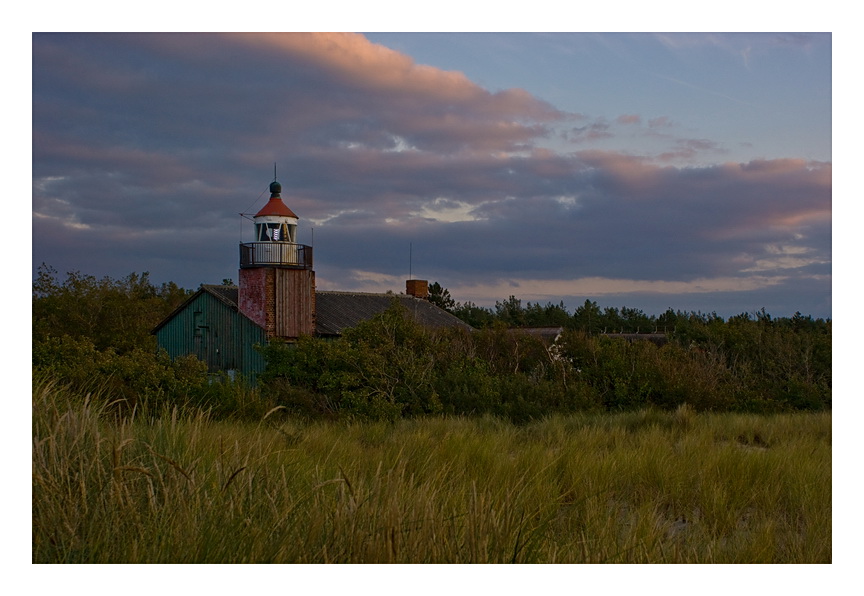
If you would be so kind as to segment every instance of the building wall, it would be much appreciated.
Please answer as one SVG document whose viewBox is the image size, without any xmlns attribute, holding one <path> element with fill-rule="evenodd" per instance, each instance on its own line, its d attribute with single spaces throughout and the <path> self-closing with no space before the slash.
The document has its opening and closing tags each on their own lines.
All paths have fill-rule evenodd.
<svg viewBox="0 0 864 596">
<path fill-rule="evenodd" d="M 303 269 L 276 269 L 273 297 L 274 327 L 273 332 L 275 336 L 286 338 L 298 338 L 302 335 L 315 335 L 315 282 L 314 271 Z"/>
<path fill-rule="evenodd" d="M 240 311 L 264 329 L 268 338 L 277 337 L 289 339 L 295 339 L 303 335 L 315 335 L 315 275 L 313 270 L 305 269 L 263 267 L 241 269 L 239 276 L 238 304 Z"/>
<path fill-rule="evenodd" d="M 158 345 L 166 350 L 172 358 L 189 354 L 193 354 L 206 363 L 210 372 L 235 370 L 246 376 L 253 377 L 264 370 L 265 362 L 263 357 L 253 346 L 266 344 L 267 340 L 264 330 L 247 318 L 206 292 L 200 295 L 156 332 Z"/>
<path fill-rule="evenodd" d="M 267 298 L 268 286 L 272 285 L 272 279 L 268 280 L 268 275 L 272 278 L 273 268 L 256 267 L 240 269 L 239 274 L 238 304 L 240 311 L 261 327 L 267 330 L 267 310 L 268 303 Z"/>
</svg>

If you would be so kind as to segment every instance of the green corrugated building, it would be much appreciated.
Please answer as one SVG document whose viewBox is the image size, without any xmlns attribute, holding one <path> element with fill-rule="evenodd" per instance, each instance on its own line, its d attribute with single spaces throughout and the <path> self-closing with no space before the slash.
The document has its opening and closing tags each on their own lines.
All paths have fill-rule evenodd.
<svg viewBox="0 0 864 596">
<path fill-rule="evenodd" d="M 265 330 L 238 310 L 237 302 L 238 287 L 227 286 L 202 285 L 200 289 L 187 300 L 153 330 L 159 346 L 165 349 L 172 358 L 184 355 L 193 354 L 206 363 L 210 372 L 225 371 L 230 374 L 239 373 L 252 377 L 264 370 L 264 358 L 254 347 L 268 342 Z"/>
</svg>

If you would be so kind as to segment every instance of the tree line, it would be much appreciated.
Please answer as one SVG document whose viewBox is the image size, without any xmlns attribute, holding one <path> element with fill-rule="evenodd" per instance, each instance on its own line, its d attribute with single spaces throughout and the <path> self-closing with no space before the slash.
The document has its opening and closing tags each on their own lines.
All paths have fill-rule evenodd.
<svg viewBox="0 0 864 596">
<path fill-rule="evenodd" d="M 307 337 L 294 344 L 273 343 L 261 347 L 269 364 L 254 390 L 241 382 L 213 383 L 204 364 L 192 356 L 170 360 L 149 331 L 193 293 L 172 283 L 154 285 L 146 272 L 116 280 L 72 272 L 61 282 L 56 271 L 43 264 L 33 283 L 33 374 L 47 375 L 84 390 L 100 385 L 124 403 L 155 408 L 178 403 L 209 407 L 215 415 L 261 415 L 276 406 L 306 416 L 391 418 L 427 414 L 494 414 L 521 421 L 555 412 L 624 410 L 646 407 L 673 408 L 684 403 L 701 410 L 773 411 L 830 409 L 831 405 L 831 321 L 800 315 L 775 319 L 764 311 L 730 317 L 668 310 L 657 318 L 629 308 L 604 308 L 588 300 L 571 314 L 563 305 L 523 303 L 512 295 L 492 309 L 456 303 L 439 283 L 430 284 L 431 300 L 475 327 L 477 331 L 429 330 L 413 323 L 397 305 L 334 340 Z M 665 330 L 666 344 L 610 338 L 605 333 L 639 333 Z M 554 345 L 519 328 L 558 326 L 565 330 Z"/>
<path fill-rule="evenodd" d="M 429 301 L 478 329 L 490 327 L 499 324 L 514 328 L 535 327 L 561 327 L 572 330 L 580 330 L 592 334 L 604 333 L 615 334 L 649 333 L 680 334 L 694 325 L 708 325 L 727 322 L 715 312 L 707 313 L 668 309 L 660 315 L 649 315 L 639 309 L 625 307 L 600 307 L 595 301 L 587 300 L 570 313 L 563 301 L 556 304 L 549 302 L 545 304 L 528 302 L 523 306 L 522 300 L 512 295 L 505 300 L 497 301 L 493 308 L 480 306 L 472 302 L 459 303 L 452 299 L 449 290 L 435 282 L 429 285 Z M 830 322 L 797 312 L 791 317 L 773 319 L 764 308 L 752 313 L 744 312 L 728 319 L 729 323 L 748 321 L 772 322 L 776 325 L 802 329 L 830 331 Z"/>
</svg>

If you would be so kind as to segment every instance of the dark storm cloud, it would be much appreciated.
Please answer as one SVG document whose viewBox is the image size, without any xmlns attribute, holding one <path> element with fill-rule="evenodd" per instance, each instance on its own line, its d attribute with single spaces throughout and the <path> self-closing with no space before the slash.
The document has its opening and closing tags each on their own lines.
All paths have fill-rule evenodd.
<svg viewBox="0 0 864 596">
<path fill-rule="evenodd" d="M 435 245 L 436 254 L 453 258 L 447 269 L 503 276 L 559 276 L 563 267 L 570 266 L 570 275 L 623 277 L 633 279 L 683 280 L 701 276 L 736 275 L 760 261 L 778 261 L 769 248 L 781 244 L 813 262 L 830 262 L 830 188 L 825 182 L 824 165 L 812 171 L 802 167 L 755 174 L 750 166 L 718 167 L 682 170 L 637 164 L 610 164 L 610 156 L 588 156 L 546 188 L 549 179 L 523 166 L 509 194 L 491 190 L 484 201 L 469 211 L 474 221 L 426 223 L 404 231 L 404 239 L 393 233 L 381 235 L 401 241 L 409 237 Z M 346 244 L 361 242 L 368 229 L 354 235 L 348 225 L 343 231 Z M 458 198 L 470 202 L 473 195 L 466 194 Z"/>
<path fill-rule="evenodd" d="M 541 141 L 567 135 L 582 147 L 618 133 L 607 121 L 563 112 L 519 89 L 490 93 L 462 75 L 412 63 L 410 58 L 354 35 L 295 34 L 279 35 L 78 35 L 34 35 L 33 50 L 33 260 L 97 275 L 149 270 L 153 278 L 192 287 L 236 276 L 236 245 L 250 224 L 236 214 L 261 208 L 275 161 L 287 203 L 301 216 L 301 242 L 314 242 L 320 286 L 335 289 L 397 289 L 408 268 L 408 245 L 414 246 L 423 275 L 447 284 L 457 299 L 494 300 L 510 294 L 559 297 L 575 304 L 590 296 L 662 296 L 677 307 L 687 295 L 717 292 L 732 304 L 735 296 L 780 287 L 806 287 L 813 296 L 830 296 L 831 164 L 779 160 L 689 168 L 656 165 L 673 155 L 637 156 L 598 150 L 564 154 L 540 148 Z M 669 138 L 674 153 L 717 152 L 713 141 Z M 631 129 L 641 126 L 640 115 L 618 116 L 615 125 Z M 660 116 L 647 122 L 650 130 L 669 122 Z"/>
</svg>

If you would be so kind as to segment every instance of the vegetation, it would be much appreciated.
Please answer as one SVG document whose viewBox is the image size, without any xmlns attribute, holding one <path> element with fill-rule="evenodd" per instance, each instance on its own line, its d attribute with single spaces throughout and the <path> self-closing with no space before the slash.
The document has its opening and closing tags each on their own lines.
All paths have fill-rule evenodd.
<svg viewBox="0 0 864 596">
<path fill-rule="evenodd" d="M 545 562 L 831 562 L 831 324 L 808 317 L 773 319 L 764 312 L 730 318 L 669 312 L 647 323 L 638 310 L 599 309 L 589 301 L 570 316 L 562 306 L 522 305 L 513 297 L 491 309 L 456 304 L 438 283 L 432 286 L 446 308 L 478 318 L 477 331 L 431 331 L 415 325 L 398 306 L 332 340 L 305 338 L 292 345 L 274 343 L 264 349 L 269 366 L 257 385 L 213 375 L 194 356 L 172 360 L 157 348 L 150 330 L 192 293 L 173 284 L 152 285 L 146 274 L 100 280 L 74 272 L 61 284 L 52 269 L 42 266 L 33 291 L 33 563 L 162 562 Z M 614 319 L 617 331 L 641 331 L 663 325 L 668 342 L 627 341 L 602 335 Z M 565 329 L 555 345 L 514 327 L 552 323 Z"/>
<path fill-rule="evenodd" d="M 831 409 L 831 349 L 830 324 L 776 322 L 767 317 L 703 321 L 697 318 L 683 319 L 673 339 L 661 346 L 649 341 L 628 341 L 573 329 L 565 330 L 554 345 L 528 333 L 498 325 L 473 332 L 451 329 L 432 332 L 414 324 L 396 303 L 389 311 L 357 326 L 336 341 L 305 338 L 295 344 L 272 343 L 264 350 L 269 366 L 261 379 L 268 398 L 302 415 L 348 415 L 387 420 L 430 413 L 470 415 L 493 414 L 522 422 L 556 412 L 632 410 L 652 406 L 670 411 L 686 403 L 698 410 L 764 412 Z"/>
<path fill-rule="evenodd" d="M 75 271 L 68 273 L 66 280 L 61 283 L 57 278 L 57 271 L 43 263 L 33 284 L 33 343 L 66 336 L 76 340 L 86 338 L 98 350 L 113 349 L 121 354 L 139 349 L 155 351 L 157 343 L 149 331 L 193 293 L 168 282 L 157 287 L 150 282 L 148 273 L 139 274 L 133 273 L 118 281 L 108 277 L 101 279 Z"/>
<path fill-rule="evenodd" d="M 110 407 L 111 393 L 80 394 L 37 376 L 33 390 L 33 563 L 362 563 L 385 562 L 408 563 L 831 563 L 831 413 L 760 414 L 697 414 L 687 406 L 670 413 L 644 409 L 628 413 L 552 416 L 517 427 L 494 417 L 427 417 L 385 422 L 305 422 L 272 414 L 254 422 L 212 420 L 203 410 L 177 408 L 120 416 Z"/>
<path fill-rule="evenodd" d="M 146 273 L 115 280 L 72 273 L 61 284 L 53 270 L 43 264 L 33 287 L 33 368 L 81 391 L 107 390 L 127 407 L 157 409 L 175 404 L 211 408 L 211 416 L 258 418 L 277 405 L 292 413 L 312 417 L 388 420 L 427 414 L 496 415 L 521 423 L 553 413 L 635 410 L 649 406 L 670 410 L 686 403 L 697 410 L 763 412 L 831 409 L 831 323 L 797 314 L 789 319 L 775 319 L 763 312 L 729 318 L 669 312 L 652 319 L 634 309 L 601 309 L 588 300 L 570 316 L 562 305 L 523 304 L 512 296 L 491 311 L 457 304 L 437 282 L 430 285 L 435 301 L 459 314 L 491 318 L 472 333 L 456 330 L 431 331 L 414 324 L 396 304 L 383 314 L 352 329 L 338 340 L 304 338 L 294 345 L 275 343 L 263 348 L 269 365 L 254 389 L 243 378 L 233 382 L 208 375 L 204 364 L 191 356 L 172 360 L 157 349 L 151 329 L 192 293 L 173 284 L 152 285 Z M 612 338 L 600 332 L 606 328 L 634 332 L 661 327 L 669 331 L 665 345 Z M 564 331 L 554 346 L 517 328 L 557 322 Z"/>
<path fill-rule="evenodd" d="M 33 284 L 33 347 L 32 354 L 34 374 L 48 376 L 79 392 L 100 392 L 110 394 L 118 409 L 154 412 L 172 406 L 209 408 L 213 416 L 259 418 L 275 404 L 267 404 L 241 377 L 230 383 L 225 375 L 208 374 L 206 365 L 192 355 L 171 360 L 165 352 L 159 350 L 151 330 L 193 293 L 172 283 L 157 286 L 151 283 L 148 274 L 131 274 L 119 281 L 106 277 L 100 280 L 77 272 L 70 272 L 62 283 L 57 278 L 57 272 L 43 263 Z"/>
</svg>

